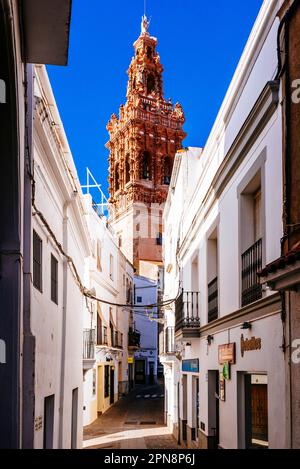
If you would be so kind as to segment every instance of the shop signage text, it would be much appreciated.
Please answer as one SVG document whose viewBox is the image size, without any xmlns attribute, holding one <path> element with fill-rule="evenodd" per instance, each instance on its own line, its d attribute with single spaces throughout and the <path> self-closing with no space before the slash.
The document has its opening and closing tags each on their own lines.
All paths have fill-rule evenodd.
<svg viewBox="0 0 300 469">
<path fill-rule="evenodd" d="M 230 343 L 228 344 L 220 345 L 218 349 L 218 352 L 219 364 L 223 365 L 224 363 L 235 364 L 236 360 L 235 343 Z"/>
<path fill-rule="evenodd" d="M 199 359 L 191 359 L 189 360 L 183 360 L 182 363 L 182 371 L 185 372 L 199 372 Z"/>
<path fill-rule="evenodd" d="M 248 351 L 252 351 L 261 350 L 262 346 L 262 342 L 261 338 L 252 337 L 251 339 L 244 339 L 243 333 L 241 336 L 241 356 L 243 357 L 245 352 Z"/>
</svg>

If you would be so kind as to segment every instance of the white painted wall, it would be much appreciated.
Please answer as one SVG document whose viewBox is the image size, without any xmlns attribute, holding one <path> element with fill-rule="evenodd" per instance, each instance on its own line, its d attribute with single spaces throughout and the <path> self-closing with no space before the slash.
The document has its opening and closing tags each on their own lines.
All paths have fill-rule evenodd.
<svg viewBox="0 0 300 469">
<path fill-rule="evenodd" d="M 99 217 L 92 207 L 92 199 L 90 195 L 84 195 L 86 219 L 92 243 L 92 250 L 91 255 L 86 262 L 86 281 L 89 289 L 95 289 L 96 297 L 115 304 L 127 305 L 127 284 L 133 292 L 133 268 L 122 253 L 117 244 L 117 237 L 107 225 L 106 217 Z M 128 332 L 131 321 L 130 309 L 123 307 L 113 306 L 99 302 L 103 324 L 107 327 L 109 333 L 110 315 L 112 311 L 113 324 L 118 331 L 123 334 L 123 350 L 118 350 L 110 346 L 105 347 L 96 345 L 96 360 L 94 368 L 84 373 L 84 401 L 83 424 L 87 425 L 93 422 L 97 417 L 97 411 L 104 412 L 110 405 L 108 398 L 104 400 L 100 409 L 97 403 L 99 393 L 103 395 L 104 389 L 98 381 L 98 372 L 96 380 L 96 394 L 93 394 L 93 372 L 101 365 L 112 364 L 115 370 L 115 383 L 114 391 L 116 400 L 118 396 L 118 387 L 119 365 L 121 361 L 123 387 L 128 389 Z M 90 306 L 93 310 L 92 323 L 92 328 L 97 329 L 97 302 L 93 301 Z M 101 271 L 97 267 L 97 244 L 99 240 L 101 247 Z M 84 328 L 91 328 L 91 314 L 87 312 L 84 318 Z M 113 277 L 110 276 L 110 256 L 113 256 Z M 112 358 L 112 362 L 107 362 L 107 358 Z"/>
<path fill-rule="evenodd" d="M 239 202 L 238 197 L 240 184 L 245 180 L 253 167 L 265 155 L 263 167 L 265 210 L 265 263 L 270 262 L 280 256 L 280 241 L 282 233 L 282 123 L 280 106 L 273 114 L 237 169 L 232 175 L 219 196 L 213 191 L 206 196 L 218 169 L 255 103 L 268 81 L 274 79 L 277 63 L 277 37 L 278 21 L 276 13 L 282 1 L 269 1 L 264 3 L 206 145 L 203 151 L 192 149 L 176 154 L 170 189 L 164 212 L 164 221 L 166 229 L 164 252 L 165 278 L 164 299 L 176 297 L 179 287 L 200 292 L 200 308 L 201 326 L 207 325 L 207 288 L 212 262 L 208 257 L 207 240 L 213 230 L 217 227 L 218 239 L 219 317 L 224 317 L 240 309 L 240 277 Z M 237 364 L 233 368 L 233 377 L 228 383 L 228 397 L 225 403 L 220 402 L 220 445 L 225 448 L 236 448 L 238 444 L 237 388 L 239 371 L 268 373 L 269 438 L 270 448 L 280 448 L 285 446 L 285 411 L 281 403 L 285 401 L 284 357 L 280 347 L 282 340 L 282 327 L 279 312 L 272 316 L 258 320 L 254 324 L 251 336 L 262 337 L 263 349 L 259 352 L 249 352 L 243 359 L 237 349 Z M 215 334 L 213 344 L 208 348 L 206 338 L 189 340 L 191 346 L 186 346 L 187 341 L 177 342 L 177 349 L 182 352 L 182 359 L 200 358 L 200 373 L 195 375 L 200 377 L 200 421 L 205 424 L 206 434 L 210 434 L 208 427 L 208 394 L 207 371 L 220 369 L 217 354 L 219 345 L 231 341 L 239 343 L 241 334 L 240 326 L 227 330 L 224 324 L 224 332 Z M 179 381 L 181 392 L 181 405 L 180 414 L 183 419 L 181 362 L 175 358 L 170 366 L 171 359 L 163 359 L 168 397 L 167 412 L 171 426 L 177 423 L 176 396 L 175 386 Z M 192 391 L 192 373 L 187 373 L 188 394 L 187 417 L 189 426 L 193 426 Z M 174 305 L 171 311 L 165 311 L 166 327 L 175 325 Z M 198 267 L 193 266 L 194 257 L 198 255 Z M 195 268 L 200 282 L 195 286 Z M 262 294 L 267 297 L 271 292 L 267 291 Z"/>
<path fill-rule="evenodd" d="M 42 266 L 43 284 L 42 293 L 32 286 L 32 332 L 36 339 L 35 398 L 35 417 L 36 421 L 40 418 L 43 423 L 42 427 L 36 429 L 34 442 L 35 448 L 43 448 L 44 402 L 44 397 L 55 395 L 54 431 L 53 448 L 71 448 L 72 394 L 73 389 L 78 388 L 77 428 L 77 447 L 81 447 L 82 435 L 82 329 L 85 302 L 66 260 L 59 252 L 55 243 L 49 232 L 33 210 L 33 228 L 43 241 L 42 249 L 43 261 Z M 80 191 L 72 158 L 58 113 L 45 67 L 35 66 L 35 95 L 39 100 L 34 123 L 34 163 L 35 185 L 35 203 L 38 210 L 42 212 L 57 240 L 66 252 L 73 260 L 81 279 L 84 280 L 84 270 L 85 258 L 89 253 L 90 245 L 86 226 L 84 222 Z M 50 259 L 52 253 L 58 261 L 58 305 L 51 301 Z M 42 109 L 48 112 L 48 119 L 43 119 Z M 67 167 L 72 167 L 73 180 Z M 50 125 L 50 119 L 56 123 L 55 127 Z M 75 187 L 79 190 L 79 195 L 74 194 Z"/>
</svg>

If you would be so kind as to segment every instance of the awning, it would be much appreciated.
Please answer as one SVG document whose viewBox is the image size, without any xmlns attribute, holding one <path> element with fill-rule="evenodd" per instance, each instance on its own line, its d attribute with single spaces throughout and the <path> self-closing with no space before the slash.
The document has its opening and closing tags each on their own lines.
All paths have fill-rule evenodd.
<svg viewBox="0 0 300 469">
<path fill-rule="evenodd" d="M 68 61 L 69 40 L 72 4 L 72 0 L 21 0 L 21 18 L 23 38 L 23 60 L 29 63 L 60 65 L 66 65 Z"/>
</svg>

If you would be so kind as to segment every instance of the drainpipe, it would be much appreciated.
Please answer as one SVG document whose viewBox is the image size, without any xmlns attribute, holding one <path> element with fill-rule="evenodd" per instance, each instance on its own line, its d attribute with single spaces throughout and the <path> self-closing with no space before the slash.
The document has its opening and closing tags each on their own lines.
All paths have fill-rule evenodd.
<svg viewBox="0 0 300 469">
<path fill-rule="evenodd" d="M 35 404 L 35 350 L 36 342 L 31 330 L 31 249 L 32 191 L 33 169 L 33 88 L 34 84 L 33 71 L 33 65 L 27 64 L 25 72 L 26 76 L 26 81 L 25 86 L 26 90 L 25 101 L 26 105 L 25 138 L 24 190 L 24 198 L 23 235 L 23 349 L 22 390 L 22 407 L 21 411 L 22 419 L 22 448 L 27 449 L 34 448 L 34 426 Z"/>
<path fill-rule="evenodd" d="M 281 241 L 281 246 L 282 256 L 285 252 L 285 242 L 287 241 L 289 250 L 289 238 L 291 231 L 291 218 L 290 203 L 291 195 L 290 148 L 290 122 L 291 100 L 291 90 L 289 62 L 289 58 L 290 34 L 289 30 L 290 22 L 300 4 L 300 0 L 295 0 L 290 7 L 282 19 L 279 26 L 277 39 L 278 59 L 278 71 L 276 77 L 279 80 L 285 72 L 285 119 L 284 138 L 285 136 L 284 147 L 285 157 L 283 166 L 284 168 L 284 189 L 283 212 L 284 235 Z M 291 348 L 289 345 L 288 350 L 288 370 L 287 383 L 289 394 L 289 440 L 288 444 L 291 449 L 293 446 L 293 423 L 292 400 L 292 381 L 291 358 Z M 290 345 L 292 340 L 291 319 L 291 305 L 290 292 L 282 292 L 282 299 L 283 310 L 282 317 L 283 323 L 288 319 L 287 336 L 286 342 Z M 281 35 L 284 30 L 284 48 L 285 58 L 283 64 L 281 53 Z"/>
<path fill-rule="evenodd" d="M 64 422 L 63 423 L 64 411 L 65 388 L 66 362 L 66 331 L 67 327 L 68 287 L 68 261 L 64 256 L 63 263 L 63 280 L 62 284 L 63 292 L 62 324 L 61 331 L 61 359 L 60 374 L 61 372 L 60 381 L 60 386 L 59 419 L 59 430 L 58 447 L 63 449 Z M 64 252 L 68 252 L 68 210 L 72 200 L 70 197 L 64 204 L 63 209 L 63 248 Z"/>
</svg>

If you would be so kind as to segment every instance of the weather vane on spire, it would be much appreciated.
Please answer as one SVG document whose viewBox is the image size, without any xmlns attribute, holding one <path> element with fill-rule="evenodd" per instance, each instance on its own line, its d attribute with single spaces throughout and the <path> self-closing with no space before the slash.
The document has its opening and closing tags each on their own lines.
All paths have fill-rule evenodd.
<svg viewBox="0 0 300 469">
<path fill-rule="evenodd" d="M 149 27 L 150 23 L 150 19 L 149 21 L 146 14 L 147 0 L 144 0 L 144 13 L 142 18 L 141 29 L 142 34 L 148 34 Z"/>
</svg>

